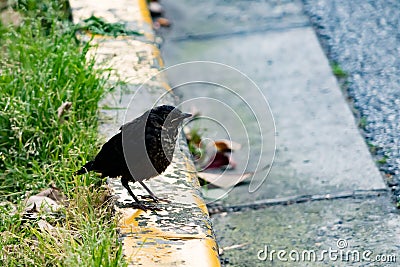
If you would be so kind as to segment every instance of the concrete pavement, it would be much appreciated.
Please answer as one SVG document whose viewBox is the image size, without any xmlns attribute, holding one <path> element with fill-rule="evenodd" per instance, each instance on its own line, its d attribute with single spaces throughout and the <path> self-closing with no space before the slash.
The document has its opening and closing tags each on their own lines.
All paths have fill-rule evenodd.
<svg viewBox="0 0 400 267">
<path fill-rule="evenodd" d="M 213 1 L 192 5 L 190 0 L 172 1 L 165 0 L 166 13 L 173 21 L 176 28 L 163 33 L 165 40 L 162 50 L 167 65 L 196 60 L 217 61 L 236 68 L 248 75 L 259 87 L 268 100 L 276 123 L 276 155 L 272 169 L 263 185 L 251 194 L 248 185 L 238 186 L 217 204 L 224 206 L 231 206 L 271 199 L 296 195 L 335 194 L 355 190 L 367 190 L 372 196 L 345 199 L 335 198 L 324 201 L 289 205 L 280 205 L 254 210 L 250 209 L 238 212 L 225 212 L 213 215 L 213 223 L 220 246 L 226 248 L 222 256 L 226 266 L 279 266 L 296 264 L 302 266 L 384 266 L 390 264 L 397 266 L 400 232 L 396 224 L 400 218 L 391 201 L 382 178 L 357 127 L 352 113 L 332 73 L 329 63 L 307 18 L 303 12 L 301 1 L 255 1 L 250 4 L 244 1 L 227 2 Z M 223 83 L 235 77 L 200 67 L 196 71 L 182 70 L 179 75 L 170 75 L 169 80 L 173 86 L 189 80 L 198 80 L 198 73 L 210 80 Z M 287 257 L 291 251 L 300 252 L 312 250 L 318 253 L 331 249 L 343 254 L 355 250 L 360 253 L 372 251 L 369 256 L 361 259 L 325 256 L 314 260 L 305 260 Z M 266 247 L 276 250 L 285 250 L 286 257 L 260 260 L 257 253 Z M 231 117 L 207 111 L 208 105 L 201 105 L 203 114 L 214 116 L 225 124 L 230 126 Z M 233 89 L 250 102 L 253 91 L 241 87 L 240 83 Z M 189 100 L 201 96 L 200 90 L 183 90 L 183 100 Z M 211 90 L 204 90 L 203 97 L 223 99 Z M 240 108 L 240 104 L 231 105 L 235 111 Z M 256 179 L 263 179 L 266 173 L 257 175 Z M 229 97 L 225 97 L 225 104 L 229 105 Z M 258 105 L 254 104 L 252 108 L 257 109 Z"/>
</svg>

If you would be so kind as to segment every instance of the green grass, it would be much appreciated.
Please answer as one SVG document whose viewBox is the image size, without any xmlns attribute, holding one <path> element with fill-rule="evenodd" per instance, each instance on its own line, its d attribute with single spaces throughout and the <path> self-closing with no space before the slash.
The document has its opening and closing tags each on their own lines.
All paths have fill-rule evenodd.
<svg viewBox="0 0 400 267">
<path fill-rule="evenodd" d="M 358 125 L 360 128 L 364 129 L 368 126 L 367 125 L 368 122 L 366 117 L 361 117 L 359 120 Z"/>
<path fill-rule="evenodd" d="M 371 142 L 370 141 L 366 141 L 370 152 L 371 152 L 372 155 L 376 155 L 379 148 Z"/>
<path fill-rule="evenodd" d="M 119 23 L 108 23 L 104 20 L 101 18 L 92 15 L 92 16 L 84 20 L 82 24 L 81 25 L 80 24 L 78 29 L 81 30 L 87 31 L 93 34 L 107 35 L 116 37 L 122 35 L 143 35 L 143 34 L 137 31 L 129 30 L 127 29 L 125 24 Z"/>
<path fill-rule="evenodd" d="M 204 152 L 204 148 L 198 146 L 201 144 L 202 139 L 202 135 L 203 135 L 205 130 L 197 127 L 194 127 L 190 129 L 190 134 L 189 132 L 190 138 L 188 143 L 188 147 L 190 152 L 193 156 L 195 158 L 200 158 L 201 156 Z"/>
<path fill-rule="evenodd" d="M 382 157 L 378 160 L 377 161 L 378 164 L 382 165 L 387 163 L 388 158 L 386 155 Z"/>
<path fill-rule="evenodd" d="M 333 74 L 338 78 L 347 78 L 348 74 L 344 71 L 338 63 L 334 62 L 330 64 L 332 65 L 331 66 Z"/>
<path fill-rule="evenodd" d="M 120 245 L 117 240 L 116 219 L 112 214 L 107 197 L 107 189 L 101 185 L 103 181 L 95 175 L 73 176 L 72 173 L 98 151 L 97 120 L 98 102 L 107 91 L 103 70 L 94 70 L 94 60 L 86 57 L 89 45 L 78 44 L 74 35 L 74 29 L 65 18 L 65 2 L 44 0 L 40 1 L 20 1 L 14 8 L 24 14 L 24 22 L 19 28 L 7 28 L 0 23 L 0 266 L 124 266 Z M 52 180 L 68 196 L 69 204 L 56 218 L 44 214 L 40 217 L 55 227 L 54 231 L 41 231 L 37 224 L 38 220 L 23 220 L 23 199 L 47 187 Z M 65 101 L 73 102 L 63 121 L 58 120 L 57 109 Z"/>
</svg>

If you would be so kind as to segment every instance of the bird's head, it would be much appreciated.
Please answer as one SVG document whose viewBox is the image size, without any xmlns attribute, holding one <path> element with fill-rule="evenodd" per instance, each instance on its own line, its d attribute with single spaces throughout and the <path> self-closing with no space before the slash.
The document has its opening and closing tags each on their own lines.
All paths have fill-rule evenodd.
<svg viewBox="0 0 400 267">
<path fill-rule="evenodd" d="M 152 109 L 152 112 L 161 118 L 164 123 L 163 124 L 164 127 L 168 128 L 172 127 L 173 128 L 177 128 L 183 120 L 192 116 L 191 114 L 182 112 L 178 109 L 172 106 L 168 105 L 161 105 L 163 106 L 159 106 Z"/>
</svg>

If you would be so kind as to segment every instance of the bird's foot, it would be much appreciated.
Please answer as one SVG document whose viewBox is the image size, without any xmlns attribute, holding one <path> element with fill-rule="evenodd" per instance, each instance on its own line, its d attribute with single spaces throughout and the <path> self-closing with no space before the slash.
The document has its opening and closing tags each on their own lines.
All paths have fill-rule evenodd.
<svg viewBox="0 0 400 267">
<path fill-rule="evenodd" d="M 158 198 L 158 202 L 160 202 L 171 203 L 171 201 L 167 199 L 163 198 Z"/>
<path fill-rule="evenodd" d="M 161 209 L 155 206 L 144 205 L 143 203 L 142 203 L 135 202 L 131 204 L 130 207 L 133 208 L 139 209 L 145 211 L 151 210 L 152 211 L 160 211 Z"/>
<path fill-rule="evenodd" d="M 150 195 L 141 195 L 140 194 L 141 198 L 147 199 L 151 199 L 155 202 L 157 203 L 162 202 L 170 203 L 172 201 L 167 200 L 169 199 L 160 198 L 156 196 L 152 195 L 154 196 Z"/>
</svg>

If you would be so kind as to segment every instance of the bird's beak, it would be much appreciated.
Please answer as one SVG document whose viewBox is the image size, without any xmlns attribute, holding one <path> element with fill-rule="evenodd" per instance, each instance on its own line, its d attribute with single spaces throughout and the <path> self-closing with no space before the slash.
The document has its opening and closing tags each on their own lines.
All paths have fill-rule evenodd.
<svg viewBox="0 0 400 267">
<path fill-rule="evenodd" d="M 192 117 L 192 114 L 187 113 L 183 113 L 179 116 L 183 119 L 187 118 Z"/>
<path fill-rule="evenodd" d="M 173 123 L 177 121 L 183 121 L 183 119 L 188 118 L 192 116 L 192 114 L 187 113 L 183 113 L 179 115 L 180 116 L 176 118 L 172 120 L 171 119 L 171 123 Z"/>
</svg>

